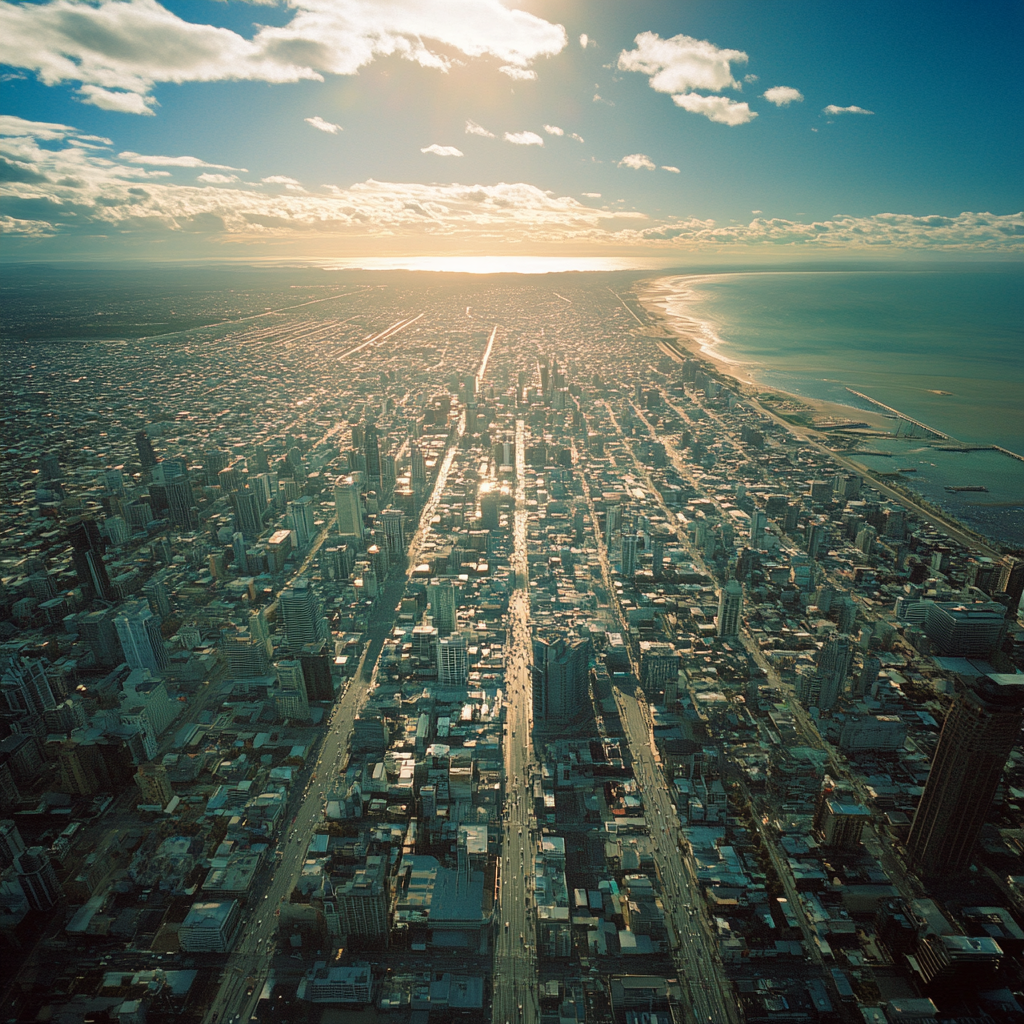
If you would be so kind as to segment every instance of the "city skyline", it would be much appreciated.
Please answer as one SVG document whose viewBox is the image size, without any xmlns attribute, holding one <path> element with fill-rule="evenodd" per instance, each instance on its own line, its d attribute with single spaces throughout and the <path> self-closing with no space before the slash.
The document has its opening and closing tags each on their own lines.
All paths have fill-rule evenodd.
<svg viewBox="0 0 1024 1024">
<path fill-rule="evenodd" d="M 4 225 L 7 260 L 71 258 L 359 258 L 449 254 L 765 258 L 819 255 L 1007 256 L 1019 252 L 1022 146 L 1012 125 L 1022 97 L 1020 7 L 1006 2 L 969 10 L 951 3 L 868 4 L 842 11 L 807 2 L 780 4 L 501 4 L 494 0 L 418 3 L 300 0 L 287 4 L 51 0 L 43 4 L 0 4 Z M 999 68 L 998 87 L 983 69 Z"/>
</svg>

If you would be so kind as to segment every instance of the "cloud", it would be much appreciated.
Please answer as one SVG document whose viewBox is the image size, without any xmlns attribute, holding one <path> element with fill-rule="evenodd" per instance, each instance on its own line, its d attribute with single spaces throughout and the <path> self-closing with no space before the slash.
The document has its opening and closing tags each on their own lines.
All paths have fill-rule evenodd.
<svg viewBox="0 0 1024 1024">
<path fill-rule="evenodd" d="M 709 96 L 693 93 L 673 95 L 673 102 L 689 112 L 702 114 L 712 121 L 732 126 L 748 123 L 759 115 L 750 109 L 747 103 L 740 103 L 721 96 Z"/>
<path fill-rule="evenodd" d="M 318 116 L 310 117 L 303 119 L 306 123 L 323 132 L 335 134 L 344 130 L 340 125 L 329 122 Z"/>
<path fill-rule="evenodd" d="M 589 41 L 589 37 L 586 33 L 582 33 L 579 37 L 579 44 L 581 48 L 586 49 L 588 45 Z"/>
<path fill-rule="evenodd" d="M 279 184 L 288 186 L 299 185 L 299 183 L 296 179 L 282 175 L 272 175 L 261 179 L 261 183 L 266 184 Z"/>
<path fill-rule="evenodd" d="M 743 79 L 744 83 L 751 84 L 755 83 L 759 80 L 759 76 L 755 74 L 746 74 Z"/>
<path fill-rule="evenodd" d="M 752 210 L 751 213 L 755 216 L 759 216 L 763 213 L 762 212 L 761 210 Z"/>
<path fill-rule="evenodd" d="M 463 152 L 452 146 L 443 146 L 436 144 L 421 148 L 420 152 L 426 154 L 427 153 L 443 157 L 463 157 Z"/>
<path fill-rule="evenodd" d="M 797 89 L 783 86 L 778 86 L 767 89 L 762 95 L 765 99 L 779 107 L 787 106 L 793 102 L 803 102 L 804 97 Z"/>
<path fill-rule="evenodd" d="M 583 196 L 589 198 L 601 198 L 601 193 L 590 192 L 581 193 Z"/>
<path fill-rule="evenodd" d="M 530 131 L 523 131 L 516 133 L 510 133 L 506 132 L 503 137 L 505 141 L 516 145 L 529 146 L 543 146 L 544 144 L 542 137 Z"/>
<path fill-rule="evenodd" d="M 282 83 L 324 79 L 324 75 L 351 75 L 380 57 L 396 56 L 445 73 L 453 64 L 452 50 L 468 58 L 494 57 L 503 62 L 500 70 L 517 78 L 535 77 L 530 63 L 561 52 L 568 42 L 564 28 L 524 11 L 508 9 L 497 0 L 289 0 L 287 21 L 280 25 L 257 25 L 250 39 L 227 28 L 187 21 L 154 0 L 52 0 L 36 3 L 0 3 L 0 63 L 34 72 L 46 86 L 75 83 L 79 101 L 112 111 L 153 115 L 153 90 L 161 83 L 249 80 Z"/>
<path fill-rule="evenodd" d="M 875 112 L 854 105 L 843 107 L 831 104 L 823 108 L 823 113 L 829 115 L 850 114 L 873 115 Z"/>
<path fill-rule="evenodd" d="M 662 165 L 661 169 L 669 172 L 677 174 L 681 173 L 680 169 L 677 167 L 669 165 Z"/>
<path fill-rule="evenodd" d="M 583 144 L 585 140 L 579 135 L 573 132 L 569 137 Z"/>
<path fill-rule="evenodd" d="M 466 120 L 465 133 L 475 135 L 487 138 L 494 138 L 495 134 L 471 120 Z"/>
<path fill-rule="evenodd" d="M 562 128 L 552 125 L 545 124 L 543 127 L 546 133 L 557 136 L 561 136 L 565 134 Z"/>
<path fill-rule="evenodd" d="M 211 163 L 192 156 L 185 156 L 173 157 L 158 155 L 144 155 L 129 151 L 123 151 L 118 154 L 118 158 L 136 164 L 158 166 L 169 166 L 187 168 L 209 168 L 217 170 L 236 171 L 247 173 L 247 169 Z"/>
<path fill-rule="evenodd" d="M 664 39 L 654 32 L 644 32 L 634 38 L 636 49 L 620 52 L 617 65 L 620 70 L 647 74 L 651 89 L 670 94 L 676 105 L 690 112 L 701 114 L 716 122 L 733 126 L 749 122 L 758 115 L 744 103 L 737 103 L 724 97 L 703 95 L 692 91 L 697 89 L 718 93 L 727 88 L 742 89 L 741 84 L 733 77 L 732 64 L 748 62 L 748 55 L 742 51 L 720 48 L 709 42 L 682 35 Z"/>
<path fill-rule="evenodd" d="M 622 158 L 617 166 L 638 169 L 655 170 L 655 165 L 646 155 L 637 153 L 628 155 Z"/>
<path fill-rule="evenodd" d="M 240 179 L 235 175 L 229 175 L 204 173 L 198 176 L 197 180 L 204 183 L 211 184 L 228 184 L 236 182 Z"/>
<path fill-rule="evenodd" d="M 537 73 L 533 70 L 520 67 L 513 65 L 504 65 L 497 68 L 500 72 L 515 80 L 537 80 Z"/>
</svg>

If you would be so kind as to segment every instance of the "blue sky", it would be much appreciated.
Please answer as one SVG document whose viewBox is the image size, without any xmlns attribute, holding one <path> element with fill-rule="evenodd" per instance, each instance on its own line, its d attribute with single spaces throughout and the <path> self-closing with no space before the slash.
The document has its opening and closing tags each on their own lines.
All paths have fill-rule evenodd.
<svg viewBox="0 0 1024 1024">
<path fill-rule="evenodd" d="M 469 253 L 704 255 L 910 254 L 1018 255 L 1024 235 L 1021 132 L 1023 8 L 1018 2 L 960 3 L 920 2 L 585 2 L 469 0 L 299 0 L 275 4 L 204 0 L 45 0 L 1 4 L 0 221 L 7 258 L 114 257 L 334 256 Z"/>
</svg>

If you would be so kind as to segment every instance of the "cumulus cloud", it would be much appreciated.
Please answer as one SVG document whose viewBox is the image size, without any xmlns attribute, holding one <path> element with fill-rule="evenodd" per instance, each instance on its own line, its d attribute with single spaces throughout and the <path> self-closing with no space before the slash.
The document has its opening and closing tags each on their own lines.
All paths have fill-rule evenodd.
<svg viewBox="0 0 1024 1024">
<path fill-rule="evenodd" d="M 662 165 L 661 168 L 662 170 L 677 174 L 681 173 L 680 169 L 677 167 L 669 165 Z"/>
<path fill-rule="evenodd" d="M 762 94 L 764 99 L 779 107 L 787 106 L 793 102 L 803 102 L 804 97 L 796 88 L 781 86 L 777 86 L 768 89 Z"/>
<path fill-rule="evenodd" d="M 229 184 L 239 181 L 237 175 L 228 175 L 213 173 L 202 173 L 197 178 L 198 181 L 209 184 Z"/>
<path fill-rule="evenodd" d="M 47 236 L 73 236 L 83 247 L 107 245 L 106 239 L 162 239 L 185 233 L 214 240 L 218 245 L 271 242 L 304 248 L 314 234 L 333 246 L 337 240 L 401 240 L 410 245 L 450 241 L 470 245 L 484 238 L 489 244 L 548 243 L 654 252 L 748 252 L 752 250 L 807 252 L 941 251 L 1019 255 L 1024 239 L 1024 212 L 1006 215 L 967 212 L 954 216 L 915 216 L 893 213 L 864 216 L 839 215 L 816 222 L 755 217 L 749 224 L 720 225 L 711 220 L 675 219 L 653 222 L 635 210 L 608 211 L 525 183 L 471 184 L 419 184 L 368 180 L 343 187 L 331 185 L 309 194 L 287 176 L 272 176 L 284 190 L 251 189 L 228 183 L 217 188 L 168 180 L 169 171 L 117 159 L 113 154 L 82 146 L 70 126 L 0 117 L 0 156 L 23 172 L 20 180 L 0 180 L 0 232 L 19 236 L 37 252 L 59 252 Z M 588 192 L 581 198 L 595 201 L 601 195 Z"/>
<path fill-rule="evenodd" d="M 759 115 L 751 110 L 746 102 L 741 103 L 722 96 L 709 96 L 693 93 L 672 96 L 673 102 L 689 112 L 702 114 L 712 121 L 732 126 L 748 123 Z"/>
<path fill-rule="evenodd" d="M 455 147 L 433 144 L 429 146 L 421 148 L 420 152 L 426 154 L 431 154 L 443 157 L 461 157 L 465 154 Z"/>
<path fill-rule="evenodd" d="M 512 65 L 504 65 L 497 68 L 500 72 L 515 80 L 536 80 L 537 74 L 534 70 Z"/>
<path fill-rule="evenodd" d="M 268 184 L 277 184 L 289 186 L 294 185 L 298 185 L 299 183 L 296 179 L 282 175 L 272 175 L 261 179 L 261 183 Z"/>
<path fill-rule="evenodd" d="M 306 123 L 323 132 L 335 134 L 344 130 L 340 125 L 329 122 L 318 116 L 310 117 L 303 119 Z"/>
<path fill-rule="evenodd" d="M 654 170 L 656 165 L 645 155 L 637 153 L 628 155 L 622 158 L 617 166 L 638 169 Z"/>
<path fill-rule="evenodd" d="M 565 134 L 563 129 L 557 126 L 545 124 L 543 127 L 545 132 L 552 135 L 561 136 Z"/>
<path fill-rule="evenodd" d="M 523 131 L 516 133 L 510 133 L 506 132 L 503 137 L 505 141 L 516 145 L 531 146 L 543 146 L 544 144 L 542 137 L 530 131 Z"/>
<path fill-rule="evenodd" d="M 573 132 L 569 137 L 583 144 L 585 140 L 579 135 Z"/>
<path fill-rule="evenodd" d="M 749 59 L 746 52 L 720 48 L 709 42 L 682 35 L 663 40 L 657 33 L 645 32 L 634 37 L 635 49 L 620 52 L 617 65 L 620 70 L 638 72 L 648 76 L 651 88 L 659 92 L 670 94 L 676 105 L 690 112 L 701 114 L 716 122 L 732 126 L 747 123 L 757 116 L 746 103 L 737 103 L 721 96 L 710 96 L 692 91 L 698 89 L 718 94 L 726 88 L 741 89 L 741 84 L 733 77 L 732 64 L 746 63 Z"/>
<path fill-rule="evenodd" d="M 585 192 L 581 194 L 588 198 L 601 198 L 602 193 L 589 192 Z"/>
<path fill-rule="evenodd" d="M 581 33 L 579 37 L 579 44 L 581 48 L 586 49 L 588 45 L 589 41 L 589 36 L 585 33 Z"/>
<path fill-rule="evenodd" d="M 843 107 L 831 104 L 822 109 L 824 114 L 831 115 L 849 114 L 872 115 L 875 112 L 854 105 Z"/>
<path fill-rule="evenodd" d="M 471 120 L 466 120 L 465 133 L 475 135 L 487 138 L 494 138 L 495 134 Z"/>
<path fill-rule="evenodd" d="M 524 11 L 507 9 L 499 0 L 329 0 L 289 0 L 287 23 L 275 26 L 257 25 L 251 39 L 226 28 L 188 21 L 153 0 L 50 0 L 44 3 L 0 4 L 0 63 L 34 72 L 46 86 L 75 83 L 79 101 L 109 110 L 137 114 L 154 114 L 153 89 L 160 83 L 254 80 L 278 83 L 323 79 L 325 75 L 351 75 L 380 57 L 396 56 L 445 73 L 453 65 L 452 50 L 468 58 L 494 57 L 503 62 L 500 70 L 517 78 L 534 78 L 530 65 L 537 59 L 559 53 L 568 43 L 564 28 Z"/>
<path fill-rule="evenodd" d="M 247 169 L 212 163 L 193 156 L 182 156 L 174 157 L 159 155 L 144 155 L 129 151 L 123 151 L 118 154 L 118 158 L 135 164 L 156 166 L 190 168 L 206 168 L 229 171 L 247 173 Z"/>
</svg>

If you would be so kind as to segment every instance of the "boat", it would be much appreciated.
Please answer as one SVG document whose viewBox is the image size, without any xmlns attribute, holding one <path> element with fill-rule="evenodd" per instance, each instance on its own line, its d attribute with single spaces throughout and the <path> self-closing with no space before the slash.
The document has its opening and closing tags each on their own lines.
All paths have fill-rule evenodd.
<svg viewBox="0 0 1024 1024">
<path fill-rule="evenodd" d="M 948 492 L 958 493 L 965 492 L 988 492 L 988 488 L 981 485 L 971 485 L 969 486 L 946 486 L 945 489 Z"/>
</svg>

